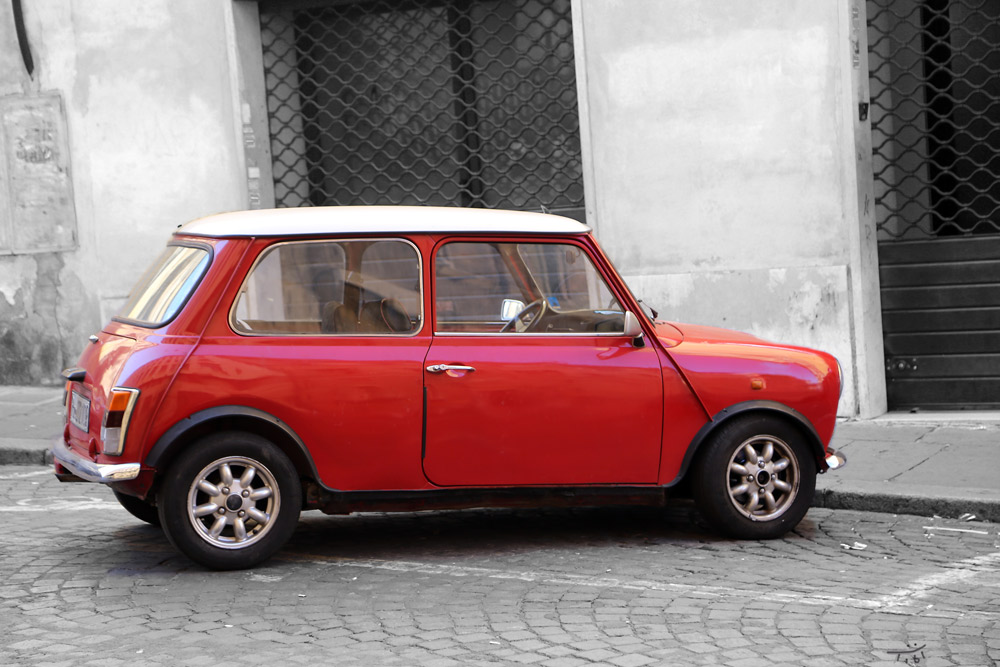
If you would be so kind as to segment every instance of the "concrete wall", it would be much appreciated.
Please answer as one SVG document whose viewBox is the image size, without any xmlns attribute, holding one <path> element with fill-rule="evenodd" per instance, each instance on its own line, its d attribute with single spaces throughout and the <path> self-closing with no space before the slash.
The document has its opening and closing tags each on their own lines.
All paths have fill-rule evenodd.
<svg viewBox="0 0 1000 667">
<path fill-rule="evenodd" d="M 870 163 L 870 146 L 864 154 L 867 128 L 857 120 L 865 77 L 855 51 L 865 54 L 863 1 L 765 0 L 577 0 L 573 9 L 587 176 L 588 220 L 633 289 L 669 319 L 716 325 L 750 332 L 766 338 L 828 350 L 840 359 L 847 377 L 840 413 L 870 415 L 885 411 L 874 223 L 859 187 L 859 169 Z"/>
<path fill-rule="evenodd" d="M 634 288 L 672 319 L 726 326 L 793 343 L 827 349 L 840 357 L 848 377 L 841 413 L 868 415 L 884 412 L 884 380 L 870 183 L 870 136 L 857 117 L 857 101 L 867 99 L 864 0 L 717 0 L 573 0 L 589 221 Z M 227 0 L 32 0 L 23 5 L 36 72 L 29 77 L 21 63 L 9 3 L 0 6 L 0 120 L 0 151 L 0 383 L 56 383 L 59 369 L 72 364 L 89 336 L 114 314 L 139 274 L 159 252 L 177 223 L 214 212 L 271 204 L 272 196 L 256 3 Z M 46 161 L 37 163 L 20 159 L 16 140 L 33 123 L 57 128 L 51 143 L 20 152 Z M 19 198 L 18 169 L 36 179 L 49 204 L 35 211 Z M 55 121 L 29 110 L 38 99 Z"/>
<path fill-rule="evenodd" d="M 233 25 L 247 9 L 223 0 L 33 0 L 24 3 L 26 29 L 35 64 L 33 77 L 25 71 L 15 37 L 10 3 L 0 4 L 0 103 L 15 107 L 38 97 L 61 100 L 65 130 L 61 152 L 68 152 L 65 170 L 70 184 L 63 229 L 73 228 L 68 242 L 56 251 L 27 247 L 0 249 L 0 383 L 56 383 L 61 369 L 74 363 L 87 338 L 115 313 L 139 275 L 164 246 L 172 230 L 181 222 L 210 213 L 248 207 L 242 121 L 251 113 L 240 101 L 241 79 Z M 14 212 L 0 205 L 0 227 L 19 229 L 30 204 Z M 18 166 L 10 131 L 0 162 Z M 0 197 L 12 202 L 18 190 L 7 176 L 0 187 Z"/>
</svg>

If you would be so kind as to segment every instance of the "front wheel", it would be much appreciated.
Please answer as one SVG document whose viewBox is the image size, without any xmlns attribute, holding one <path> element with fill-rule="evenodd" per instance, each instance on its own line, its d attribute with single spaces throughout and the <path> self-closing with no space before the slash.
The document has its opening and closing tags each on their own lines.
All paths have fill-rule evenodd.
<svg viewBox="0 0 1000 667">
<path fill-rule="evenodd" d="M 782 536 L 799 523 L 811 505 L 815 490 L 816 462 L 801 432 L 789 423 L 767 416 L 749 416 L 723 425 L 700 454 L 694 471 L 693 492 L 699 509 L 716 529 L 729 536 L 746 539 L 768 539 Z"/>
<path fill-rule="evenodd" d="M 205 438 L 193 444 L 169 469 L 159 495 L 159 516 L 166 535 L 172 544 L 195 562 L 213 569 L 225 570 L 249 568 L 267 559 L 283 546 L 294 531 L 301 509 L 301 485 L 295 468 L 284 453 L 265 438 L 242 432 L 225 432 Z"/>
</svg>

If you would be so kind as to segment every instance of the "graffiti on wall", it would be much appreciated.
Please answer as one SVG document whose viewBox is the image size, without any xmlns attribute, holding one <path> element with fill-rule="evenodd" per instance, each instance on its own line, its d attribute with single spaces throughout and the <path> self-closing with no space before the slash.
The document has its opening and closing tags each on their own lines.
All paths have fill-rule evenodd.
<svg viewBox="0 0 1000 667">
<path fill-rule="evenodd" d="M 57 93 L 27 96 L 12 96 L 0 98 L 0 146 L 3 156 L 1 165 L 0 202 L 0 254 L 19 254 L 74 249 L 76 245 L 76 222 L 72 191 L 66 124 L 61 98 Z"/>
</svg>

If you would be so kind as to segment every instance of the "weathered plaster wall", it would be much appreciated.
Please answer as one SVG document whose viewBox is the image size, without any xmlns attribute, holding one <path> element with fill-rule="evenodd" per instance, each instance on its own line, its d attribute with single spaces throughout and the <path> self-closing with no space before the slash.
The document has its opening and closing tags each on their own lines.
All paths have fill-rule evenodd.
<svg viewBox="0 0 1000 667">
<path fill-rule="evenodd" d="M 851 11 L 861 0 L 767 2 L 762 0 L 573 0 L 590 222 L 633 286 L 672 318 L 747 330 L 769 338 L 828 349 L 841 359 L 849 377 L 841 412 L 871 414 L 885 408 L 874 243 L 863 211 L 870 193 L 856 177 L 870 148 L 856 121 L 857 99 L 864 96 L 864 63 L 852 70 Z M 23 4 L 37 71 L 29 78 L 21 65 L 8 4 L 0 6 L 0 99 L 56 92 L 65 106 L 77 247 L 70 251 L 0 254 L 0 382 L 56 382 L 58 370 L 73 363 L 88 336 L 113 314 L 144 267 L 159 252 L 175 224 L 197 216 L 248 206 L 247 171 L 268 184 L 269 162 L 263 140 L 254 159 L 241 145 L 248 128 L 265 137 L 260 94 L 243 99 L 242 89 L 260 65 L 237 66 L 253 50 L 253 3 L 221 0 L 34 0 Z"/>
<path fill-rule="evenodd" d="M 707 3 L 696 0 L 578 0 L 574 6 L 578 65 L 588 170 L 588 217 L 606 249 L 637 292 L 670 319 L 723 326 L 790 343 L 825 349 L 839 357 L 848 376 L 840 411 L 847 415 L 885 411 L 868 391 L 863 407 L 858 402 L 857 384 L 883 381 L 869 376 L 867 362 L 858 358 L 856 311 L 852 307 L 859 281 L 868 280 L 877 292 L 877 275 L 856 261 L 858 214 L 853 119 L 857 107 L 851 88 L 851 2 L 729 0 Z M 878 322 L 879 311 L 862 315 Z"/>
<path fill-rule="evenodd" d="M 21 63 L 8 2 L 0 8 L 0 96 L 61 95 L 65 110 L 78 247 L 64 252 L 0 254 L 0 383 L 58 383 L 58 371 L 73 363 L 89 336 L 112 316 L 142 271 L 162 249 L 176 225 L 194 217 L 247 206 L 238 102 L 234 102 L 231 0 L 33 0 L 24 4 L 27 32 L 35 62 L 35 75 L 29 78 Z"/>
</svg>

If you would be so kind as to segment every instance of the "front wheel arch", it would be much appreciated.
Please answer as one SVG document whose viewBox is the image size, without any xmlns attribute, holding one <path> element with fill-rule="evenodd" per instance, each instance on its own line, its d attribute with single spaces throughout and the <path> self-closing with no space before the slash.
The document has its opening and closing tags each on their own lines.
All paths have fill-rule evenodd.
<svg viewBox="0 0 1000 667">
<path fill-rule="evenodd" d="M 715 414 L 695 435 L 689 443 L 676 478 L 665 486 L 670 487 L 678 486 L 685 482 L 694 463 L 703 447 L 718 430 L 735 419 L 753 415 L 768 416 L 785 421 L 799 430 L 814 456 L 819 474 L 825 472 L 828 467 L 825 460 L 826 453 L 825 446 L 812 425 L 806 417 L 797 411 L 781 403 L 770 401 L 748 401 L 727 407 Z"/>
<path fill-rule="evenodd" d="M 698 510 L 716 530 L 728 536 L 746 539 L 769 539 L 780 537 L 794 528 L 805 515 L 813 501 L 817 472 L 817 464 L 802 430 L 788 420 L 764 413 L 749 413 L 728 421 L 713 433 L 698 454 L 691 471 L 691 486 Z"/>
</svg>

